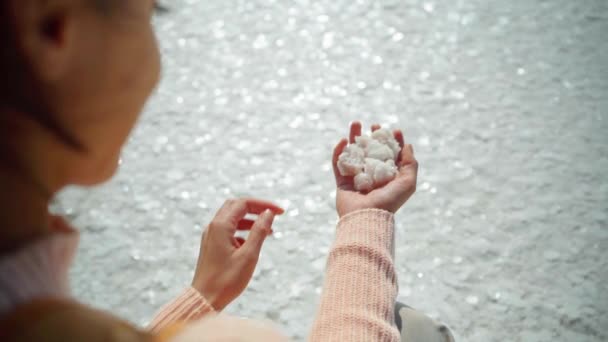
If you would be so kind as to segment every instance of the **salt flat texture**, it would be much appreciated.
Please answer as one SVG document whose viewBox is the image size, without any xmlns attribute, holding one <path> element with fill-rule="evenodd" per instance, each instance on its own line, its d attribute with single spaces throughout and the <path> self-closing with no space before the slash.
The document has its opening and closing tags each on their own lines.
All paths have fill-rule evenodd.
<svg viewBox="0 0 608 342">
<path fill-rule="evenodd" d="M 314 316 L 336 219 L 333 177 L 330 162 L 332 148 L 347 132 L 348 122 L 359 117 L 368 126 L 375 121 L 403 128 L 421 164 L 418 191 L 396 218 L 398 232 L 396 258 L 400 290 L 399 299 L 448 323 L 459 341 L 608 341 L 608 179 L 608 1 L 573 1 L 483 0 L 427 2 L 407 0 L 375 1 L 217 1 L 170 0 L 170 13 L 155 20 L 164 57 L 164 78 L 125 150 L 120 172 L 112 182 L 91 191 L 69 190 L 60 196 L 57 208 L 82 230 L 82 242 L 72 275 L 75 294 L 85 301 L 144 325 L 155 310 L 191 281 L 202 229 L 226 198 L 245 195 L 273 199 L 287 207 L 287 215 L 276 221 L 275 236 L 266 242 L 252 285 L 227 311 L 245 316 L 272 319 L 297 341 L 304 340 Z"/>
</svg>

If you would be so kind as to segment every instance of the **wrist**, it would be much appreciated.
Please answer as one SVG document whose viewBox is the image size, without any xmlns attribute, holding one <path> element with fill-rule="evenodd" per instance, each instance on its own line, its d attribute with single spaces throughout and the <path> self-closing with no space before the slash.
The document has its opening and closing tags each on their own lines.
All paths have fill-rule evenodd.
<svg viewBox="0 0 608 342">
<path fill-rule="evenodd" d="M 395 215 L 395 213 L 389 210 L 380 208 L 359 208 L 340 215 L 340 221 L 348 220 L 359 217 L 363 217 L 374 216 L 378 218 L 382 218 L 393 219 Z"/>
<path fill-rule="evenodd" d="M 337 211 L 340 218 L 347 216 L 356 212 L 368 210 L 376 210 L 388 212 L 394 215 L 398 209 L 394 209 L 390 207 L 386 207 L 382 205 L 376 205 L 372 203 L 358 203 L 354 205 L 343 205 L 337 204 Z"/>
<path fill-rule="evenodd" d="M 205 286 L 204 286 L 203 282 L 198 281 L 195 279 L 192 283 L 192 288 L 196 290 L 205 300 L 210 305 L 217 311 L 221 311 L 226 306 L 221 303 L 219 296 L 219 292 L 211 289 Z"/>
</svg>

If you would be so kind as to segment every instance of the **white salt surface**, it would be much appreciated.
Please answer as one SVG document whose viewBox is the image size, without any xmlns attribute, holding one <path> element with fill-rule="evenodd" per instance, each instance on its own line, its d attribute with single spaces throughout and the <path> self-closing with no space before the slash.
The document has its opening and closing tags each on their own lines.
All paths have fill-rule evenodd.
<svg viewBox="0 0 608 342">
<path fill-rule="evenodd" d="M 58 209 L 82 230 L 81 244 L 71 278 L 76 297 L 143 325 L 155 310 L 190 283 L 202 229 L 226 198 L 246 195 L 273 199 L 287 207 L 287 214 L 276 221 L 274 238 L 267 239 L 251 287 L 226 311 L 249 317 L 272 319 L 297 341 L 304 341 L 314 315 L 336 220 L 333 173 L 330 162 L 333 146 L 347 134 L 349 120 L 360 119 L 368 125 L 376 122 L 402 128 L 420 163 L 418 190 L 395 219 L 399 299 L 448 323 L 459 341 L 608 341 L 608 262 L 605 251 L 608 245 L 608 82 L 607 1 L 510 1 L 488 0 L 452 1 L 198 1 L 170 0 L 171 13 L 156 20 L 164 61 L 163 80 L 124 152 L 120 173 L 110 183 L 90 191 L 70 190 L 60 196 Z"/>
</svg>

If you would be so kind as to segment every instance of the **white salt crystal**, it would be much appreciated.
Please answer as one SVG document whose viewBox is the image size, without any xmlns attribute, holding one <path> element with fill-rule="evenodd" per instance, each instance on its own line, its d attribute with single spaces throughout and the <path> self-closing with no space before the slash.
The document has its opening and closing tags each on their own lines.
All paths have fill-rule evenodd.
<svg viewBox="0 0 608 342">
<path fill-rule="evenodd" d="M 394 139 L 394 137 L 392 133 L 387 129 L 379 129 L 375 131 L 371 134 L 372 139 L 376 140 L 384 144 L 388 142 L 389 140 Z"/>
<path fill-rule="evenodd" d="M 397 158 L 401 148 L 399 144 L 390 130 L 386 129 L 379 129 L 372 133 L 372 139 L 373 139 L 387 146 L 392 150 L 393 154 L 393 158 Z"/>
<path fill-rule="evenodd" d="M 354 177 L 354 185 L 356 190 L 361 191 L 369 191 L 373 190 L 374 186 L 374 182 L 373 178 L 369 174 L 365 172 L 360 173 Z"/>
<path fill-rule="evenodd" d="M 383 162 L 379 160 L 371 158 L 365 158 L 365 165 L 364 169 L 366 173 L 367 173 L 370 175 L 374 175 L 375 170 L 379 165 L 383 164 Z"/>
<path fill-rule="evenodd" d="M 354 176 L 354 185 L 356 190 L 361 191 L 370 191 L 391 181 L 396 176 L 398 169 L 395 162 L 401 149 L 399 145 L 390 130 L 384 129 L 380 129 L 373 132 L 371 136 L 360 136 L 355 138 L 355 144 L 347 145 L 339 158 L 338 163 L 339 172 L 344 176 Z"/>
<path fill-rule="evenodd" d="M 389 160 L 384 163 L 381 163 L 375 168 L 373 176 L 374 183 L 377 187 L 377 185 L 382 185 L 391 181 L 396 176 L 397 170 L 394 160 Z"/>
<path fill-rule="evenodd" d="M 368 136 L 357 136 L 356 138 L 355 136 L 355 141 L 356 145 L 357 145 L 364 150 L 367 150 L 369 145 L 372 141 L 372 138 Z"/>
<path fill-rule="evenodd" d="M 369 145 L 367 151 L 367 157 L 384 161 L 394 158 L 394 153 L 390 147 L 376 140 L 372 140 Z"/>
<path fill-rule="evenodd" d="M 354 176 L 358 174 L 363 171 L 364 165 L 365 151 L 357 145 L 352 144 L 347 146 L 346 146 L 344 150 L 340 156 L 337 164 L 341 175 L 346 176 Z"/>
</svg>

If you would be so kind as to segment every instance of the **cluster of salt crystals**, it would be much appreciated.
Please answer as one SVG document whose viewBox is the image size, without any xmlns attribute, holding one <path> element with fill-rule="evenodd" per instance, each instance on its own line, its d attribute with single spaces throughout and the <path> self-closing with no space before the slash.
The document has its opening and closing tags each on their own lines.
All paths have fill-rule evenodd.
<svg viewBox="0 0 608 342">
<path fill-rule="evenodd" d="M 395 163 L 400 152 L 401 148 L 389 129 L 379 129 L 372 133 L 371 137 L 367 136 L 360 136 L 355 138 L 355 144 L 351 144 L 346 146 L 339 158 L 337 165 L 341 175 L 346 176 L 354 176 L 354 186 L 357 191 L 369 191 L 390 181 L 395 177 L 398 169 Z"/>
</svg>

